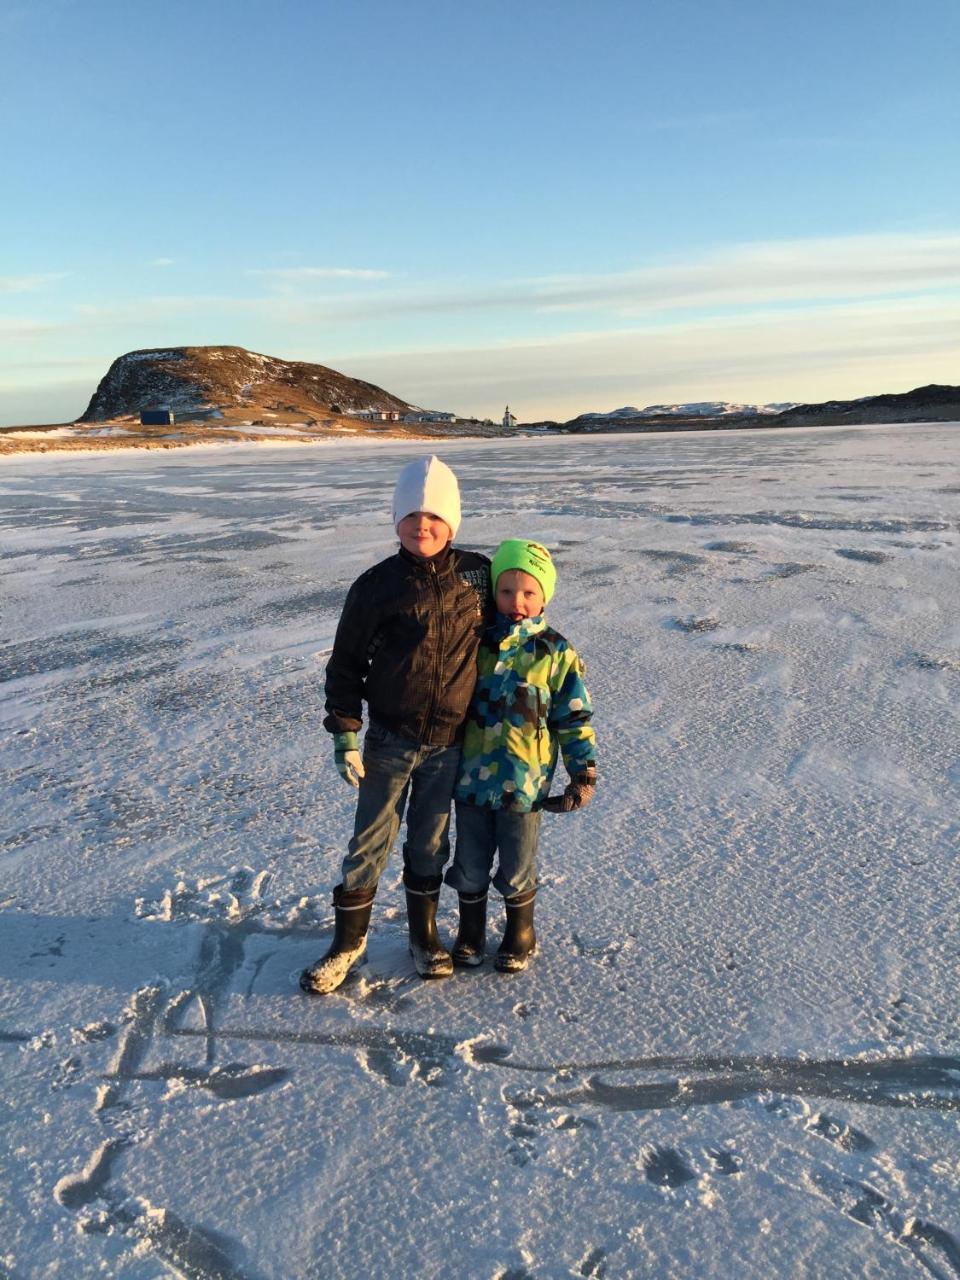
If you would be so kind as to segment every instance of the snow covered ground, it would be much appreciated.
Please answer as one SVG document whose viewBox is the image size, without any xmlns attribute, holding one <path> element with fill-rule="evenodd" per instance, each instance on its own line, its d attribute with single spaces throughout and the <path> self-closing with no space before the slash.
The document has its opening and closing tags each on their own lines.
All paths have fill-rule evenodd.
<svg viewBox="0 0 960 1280">
<path fill-rule="evenodd" d="M 352 818 L 353 793 L 337 777 L 321 722 L 323 668 L 347 584 L 393 548 L 388 512 L 393 476 L 424 444 L 372 443 L 21 457 L 0 469 L 3 627 L 0 732 L 0 1277 L 265 1278 L 307 1277 L 960 1277 L 960 794 L 959 425 L 903 427 L 437 444 L 465 490 L 461 545 L 490 550 L 502 536 L 533 535 L 556 550 L 561 578 L 550 618 L 582 651 L 597 712 L 601 786 L 588 811 L 545 819 L 536 962 L 516 978 L 485 968 L 430 985 L 416 979 L 406 948 L 397 856 L 377 897 L 368 963 L 333 997 L 308 999 L 295 976 L 324 950 L 333 920 L 328 898 Z M 453 894 L 443 894 L 442 927 L 454 929 Z"/>
</svg>

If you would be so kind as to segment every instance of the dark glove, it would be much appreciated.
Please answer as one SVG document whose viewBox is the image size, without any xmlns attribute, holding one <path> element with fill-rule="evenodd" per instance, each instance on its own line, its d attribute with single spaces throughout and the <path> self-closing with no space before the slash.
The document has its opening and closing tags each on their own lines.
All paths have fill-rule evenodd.
<svg viewBox="0 0 960 1280">
<path fill-rule="evenodd" d="M 593 796 L 596 784 L 596 768 L 592 764 L 585 768 L 584 772 L 572 777 L 562 794 L 547 797 L 543 803 L 543 809 L 549 812 L 560 813 L 570 812 L 585 807 Z"/>
</svg>

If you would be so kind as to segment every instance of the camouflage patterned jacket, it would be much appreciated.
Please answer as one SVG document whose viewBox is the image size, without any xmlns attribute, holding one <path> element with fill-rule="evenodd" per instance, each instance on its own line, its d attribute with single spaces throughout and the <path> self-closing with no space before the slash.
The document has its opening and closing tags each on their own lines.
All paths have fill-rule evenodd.
<svg viewBox="0 0 960 1280">
<path fill-rule="evenodd" d="M 468 716 L 463 746 L 461 772 L 455 792 L 456 800 L 480 807 L 528 812 L 539 809 L 549 790 L 560 750 L 568 773 L 575 776 L 596 759 L 594 731 L 591 726 L 592 707 L 583 679 L 583 665 L 573 648 L 561 635 L 546 625 L 543 615 L 516 624 L 500 613 L 484 634 L 478 655 L 478 679 Z"/>
</svg>

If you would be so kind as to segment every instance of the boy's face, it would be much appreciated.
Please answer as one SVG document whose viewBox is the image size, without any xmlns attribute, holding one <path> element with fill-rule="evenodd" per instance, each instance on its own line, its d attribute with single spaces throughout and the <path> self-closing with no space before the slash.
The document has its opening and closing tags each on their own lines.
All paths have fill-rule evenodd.
<svg viewBox="0 0 960 1280">
<path fill-rule="evenodd" d="M 419 558 L 426 559 L 432 557 L 442 550 L 451 539 L 451 529 L 440 517 L 428 512 L 413 512 L 404 517 L 397 526 L 401 544 L 406 551 Z"/>
<path fill-rule="evenodd" d="M 496 587 L 496 604 L 499 612 L 509 617 L 515 622 L 540 614 L 545 606 L 544 594 L 538 580 L 521 570 L 508 570 L 500 574 Z"/>
</svg>

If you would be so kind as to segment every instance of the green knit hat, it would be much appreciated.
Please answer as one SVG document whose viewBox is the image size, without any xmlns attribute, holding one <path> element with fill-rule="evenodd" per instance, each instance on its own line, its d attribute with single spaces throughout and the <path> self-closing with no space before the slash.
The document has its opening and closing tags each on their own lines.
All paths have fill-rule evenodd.
<svg viewBox="0 0 960 1280">
<path fill-rule="evenodd" d="M 538 543 L 522 539 L 508 539 L 501 543 L 494 554 L 491 566 L 491 576 L 494 592 L 501 574 L 510 570 L 520 570 L 535 578 L 543 591 L 545 605 L 553 595 L 556 582 L 556 570 L 549 552 L 545 547 Z"/>
</svg>

